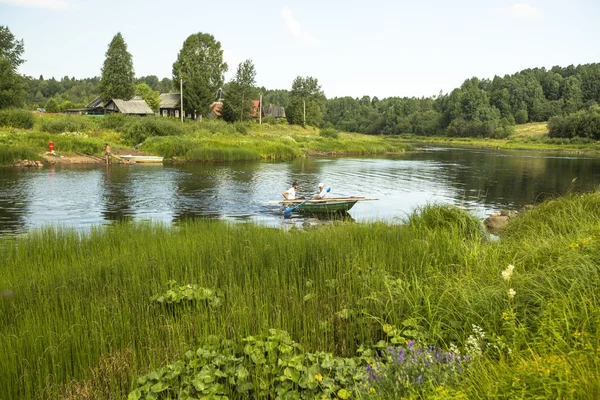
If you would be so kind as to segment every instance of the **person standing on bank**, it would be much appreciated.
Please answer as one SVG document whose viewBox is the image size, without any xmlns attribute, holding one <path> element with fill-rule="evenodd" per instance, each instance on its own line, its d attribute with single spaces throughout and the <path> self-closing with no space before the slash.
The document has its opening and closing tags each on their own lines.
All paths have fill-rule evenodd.
<svg viewBox="0 0 600 400">
<path fill-rule="evenodd" d="M 315 195 L 314 198 L 317 199 L 324 199 L 327 195 L 327 191 L 325 188 L 323 183 L 319 183 L 318 190 L 319 190 L 319 194 Z"/>
<path fill-rule="evenodd" d="M 287 200 L 292 200 L 296 199 L 296 191 L 297 191 L 299 187 L 298 183 L 294 181 L 291 188 L 290 188 L 282 193 L 282 196 Z"/>
<path fill-rule="evenodd" d="M 105 154 L 106 163 L 107 165 L 109 164 L 109 160 L 111 156 L 111 149 L 107 142 L 105 144 L 104 148 Z"/>
</svg>

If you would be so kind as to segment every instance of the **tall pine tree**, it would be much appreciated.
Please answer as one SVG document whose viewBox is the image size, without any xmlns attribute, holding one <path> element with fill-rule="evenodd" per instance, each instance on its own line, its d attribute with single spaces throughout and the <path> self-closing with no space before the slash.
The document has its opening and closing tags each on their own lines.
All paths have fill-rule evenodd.
<svg viewBox="0 0 600 400">
<path fill-rule="evenodd" d="M 101 97 L 105 102 L 111 99 L 117 99 L 130 100 L 135 94 L 135 83 L 133 66 L 131 54 L 127 50 L 127 46 L 120 31 L 114 37 L 109 45 L 102 70 L 102 76 L 99 84 L 99 88 Z"/>
</svg>

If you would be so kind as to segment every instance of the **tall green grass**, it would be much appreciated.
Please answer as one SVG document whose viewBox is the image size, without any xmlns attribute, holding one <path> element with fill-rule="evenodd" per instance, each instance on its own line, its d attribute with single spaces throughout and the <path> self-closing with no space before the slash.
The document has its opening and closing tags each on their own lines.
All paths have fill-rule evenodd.
<svg viewBox="0 0 600 400">
<path fill-rule="evenodd" d="M 514 220 L 500 241 L 489 240 L 477 219 L 458 209 L 431 205 L 417 212 L 402 225 L 341 223 L 308 230 L 280 230 L 248 224 L 230 224 L 200 220 L 173 227 L 147 224 L 117 224 L 83 233 L 59 229 L 47 229 L 0 241 L 4 261 L 0 278 L 0 355 L 0 393 L 7 398 L 121 398 L 133 388 L 137 377 L 176 359 L 210 335 L 237 340 L 275 328 L 285 330 L 308 351 L 328 351 L 340 356 L 354 356 L 360 344 L 372 345 L 386 337 L 382 325 L 411 326 L 411 335 L 427 345 L 468 347 L 474 324 L 487 333 L 482 354 L 472 365 L 458 388 L 431 388 L 431 396 L 447 390 L 457 397 L 596 398 L 600 395 L 598 352 L 600 345 L 600 192 L 583 195 L 572 195 L 546 203 Z M 169 280 L 223 290 L 225 297 L 221 308 L 197 306 L 174 312 L 154 304 L 149 298 L 163 292 Z M 505 282 L 500 274 L 510 263 L 515 266 L 513 278 Z M 508 289 L 517 291 L 513 299 L 508 296 Z"/>
<path fill-rule="evenodd" d="M 37 160 L 42 161 L 42 159 L 35 150 L 29 147 L 0 147 L 0 165 L 11 165 L 15 162 L 21 160 Z"/>
</svg>

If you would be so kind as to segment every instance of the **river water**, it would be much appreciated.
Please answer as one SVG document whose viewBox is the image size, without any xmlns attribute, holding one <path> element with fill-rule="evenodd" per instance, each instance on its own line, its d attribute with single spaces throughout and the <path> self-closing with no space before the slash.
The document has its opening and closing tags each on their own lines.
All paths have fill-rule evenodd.
<svg viewBox="0 0 600 400">
<path fill-rule="evenodd" d="M 368 196 L 380 200 L 360 202 L 348 213 L 354 221 L 386 220 L 401 221 L 417 207 L 430 203 L 454 204 L 469 209 L 473 214 L 482 217 L 505 208 L 514 209 L 571 191 L 591 191 L 600 184 L 600 158 L 593 156 L 464 149 L 433 148 L 399 155 L 376 157 L 306 158 L 277 162 L 197 163 L 154 165 L 122 165 L 54 166 L 32 169 L 0 168 L 0 234 L 19 233 L 50 225 L 85 229 L 91 226 L 123 220 L 148 220 L 169 223 L 197 217 L 256 222 L 272 226 L 286 226 L 306 222 L 300 214 L 284 219 L 280 207 L 264 205 L 265 201 L 282 199 L 281 194 L 295 180 L 300 183 L 300 194 L 315 194 L 319 181 L 331 188 L 330 196 Z"/>
</svg>

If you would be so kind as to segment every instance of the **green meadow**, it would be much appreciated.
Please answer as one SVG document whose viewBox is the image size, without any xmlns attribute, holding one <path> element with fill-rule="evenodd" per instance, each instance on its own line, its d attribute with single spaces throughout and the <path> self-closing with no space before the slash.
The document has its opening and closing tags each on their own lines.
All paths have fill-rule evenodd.
<svg viewBox="0 0 600 400">
<path fill-rule="evenodd" d="M 80 154 L 103 156 L 104 143 L 109 143 L 113 150 L 131 151 L 132 146 L 146 153 L 180 161 L 223 161 L 289 158 L 311 155 L 376 154 L 404 151 L 412 147 L 407 143 L 395 143 L 381 136 L 345 133 L 332 130 L 323 130 L 284 123 L 264 124 L 260 125 L 255 122 L 229 124 L 220 120 L 188 121 L 182 123 L 177 120 L 160 117 L 128 117 L 121 115 L 109 115 L 101 117 L 34 114 L 19 110 L 3 111 L 6 116 L 4 126 L 0 126 L 0 163 L 7 165 L 19 160 L 22 155 L 32 158 L 48 151 L 48 143 L 53 140 L 56 153 L 65 156 Z"/>
<path fill-rule="evenodd" d="M 586 194 L 572 194 L 546 202 L 516 217 L 499 239 L 489 238 L 476 218 L 455 207 L 431 205 L 415 212 L 402 224 L 341 222 L 315 228 L 283 230 L 254 225 L 198 220 L 173 226 L 121 223 L 84 232 L 55 228 L 0 239 L 3 260 L 0 277 L 0 397 L 10 399 L 177 399 L 430 398 L 600 398 L 600 191 Z"/>
</svg>

